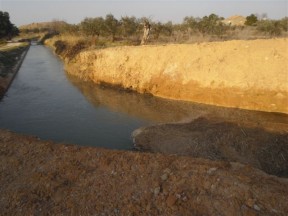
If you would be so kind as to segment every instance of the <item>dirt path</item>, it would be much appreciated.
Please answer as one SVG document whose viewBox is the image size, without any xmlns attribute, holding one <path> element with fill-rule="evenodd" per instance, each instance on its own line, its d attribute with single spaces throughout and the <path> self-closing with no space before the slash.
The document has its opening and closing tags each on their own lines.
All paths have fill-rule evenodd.
<svg viewBox="0 0 288 216">
<path fill-rule="evenodd" d="M 0 130 L 0 175 L 1 195 L 0 208 L 1 214 L 16 215 L 48 214 L 55 215 L 188 215 L 288 215 L 288 180 L 268 175 L 257 169 L 237 163 L 218 162 L 202 159 L 194 159 L 190 157 L 181 157 L 156 154 L 118 151 L 59 144 L 40 140 L 36 138 L 18 135 L 6 131 Z"/>
</svg>

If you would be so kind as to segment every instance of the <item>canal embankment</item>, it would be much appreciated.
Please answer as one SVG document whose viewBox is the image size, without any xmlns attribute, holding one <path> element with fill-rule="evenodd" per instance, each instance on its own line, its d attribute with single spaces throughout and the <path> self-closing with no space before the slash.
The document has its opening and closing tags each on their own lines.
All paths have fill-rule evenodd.
<svg viewBox="0 0 288 216">
<path fill-rule="evenodd" d="M 285 61 L 288 56 L 286 45 L 287 39 L 279 39 L 247 41 L 233 41 L 183 45 L 150 46 L 134 47 L 121 47 L 83 51 L 77 42 L 72 45 L 67 42 L 54 39 L 47 41 L 47 44 L 53 47 L 56 54 L 60 55 L 65 62 L 67 72 L 81 80 L 89 80 L 97 84 L 102 83 L 122 88 L 169 98 L 184 100 L 193 100 L 193 94 L 197 94 L 202 103 L 219 105 L 223 107 L 218 111 L 208 112 L 203 109 L 199 112 L 190 108 L 185 111 L 179 107 L 177 109 L 181 114 L 190 113 L 184 118 L 176 120 L 171 120 L 172 124 L 166 123 L 153 126 L 143 127 L 133 132 L 134 145 L 138 150 L 170 154 L 175 154 L 208 159 L 244 163 L 274 175 L 283 176 L 288 176 L 288 167 L 286 162 L 288 157 L 287 142 L 288 121 L 287 114 L 287 70 Z M 270 115 L 264 112 L 245 113 L 244 110 L 239 109 L 239 113 L 234 109 L 224 109 L 223 106 L 256 110 L 269 111 Z M 100 97 L 105 104 L 118 103 L 113 97 Z M 135 104 L 130 101 L 126 106 L 133 107 L 141 106 L 138 98 Z M 164 105 L 159 105 L 160 113 L 170 108 Z M 125 102 L 120 102 L 123 107 Z M 94 96 L 88 96 L 91 100 Z M 116 96 L 116 100 L 122 97 Z M 141 105 L 143 111 L 145 105 Z"/>
<path fill-rule="evenodd" d="M 30 46 L 29 43 L 8 43 L 7 45 L 0 47 L 0 100 L 4 95 L 6 91 L 7 91 L 18 71 L 28 51 Z"/>
<path fill-rule="evenodd" d="M 287 65 L 288 59 L 287 38 L 277 39 L 254 40 L 244 41 L 240 40 L 194 44 L 181 44 L 134 46 L 125 46 L 102 49 L 82 50 L 81 44 L 71 46 L 69 51 L 69 45 L 64 41 L 60 41 L 54 38 L 46 40 L 46 44 L 54 48 L 55 52 L 65 60 L 67 72 L 84 80 L 90 80 L 96 83 L 104 83 L 143 93 L 149 93 L 156 96 L 172 99 L 190 101 L 220 106 L 263 111 L 288 113 L 288 86 Z"/>
</svg>

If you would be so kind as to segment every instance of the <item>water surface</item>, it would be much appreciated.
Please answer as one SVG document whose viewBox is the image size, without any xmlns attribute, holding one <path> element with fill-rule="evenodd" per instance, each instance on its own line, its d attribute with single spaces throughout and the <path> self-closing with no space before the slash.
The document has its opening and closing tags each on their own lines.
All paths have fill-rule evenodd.
<svg viewBox="0 0 288 216">
<path fill-rule="evenodd" d="M 54 55 L 50 50 L 43 46 L 31 46 L 19 71 L 6 95 L 0 103 L 0 127 L 21 133 L 34 135 L 44 139 L 93 146 L 98 146 L 117 149 L 130 149 L 133 147 L 130 135 L 135 128 L 152 123 L 151 121 L 130 116 L 122 112 L 115 111 L 108 109 L 103 106 L 95 106 L 88 101 L 85 97 L 66 77 L 61 60 Z"/>
</svg>

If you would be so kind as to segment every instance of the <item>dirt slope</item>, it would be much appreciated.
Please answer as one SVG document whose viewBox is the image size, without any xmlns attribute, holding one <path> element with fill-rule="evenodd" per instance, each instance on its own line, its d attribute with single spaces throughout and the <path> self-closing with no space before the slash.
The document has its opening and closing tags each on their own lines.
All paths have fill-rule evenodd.
<svg viewBox="0 0 288 216">
<path fill-rule="evenodd" d="M 130 47 L 120 47 L 98 50 L 82 51 L 65 65 L 68 72 L 84 80 L 91 80 L 97 83 L 102 82 L 135 90 L 139 92 L 147 92 L 160 97 L 198 102 L 210 104 L 248 109 L 281 112 L 288 113 L 287 101 L 288 97 L 288 77 L 287 73 L 288 63 L 288 47 L 287 39 L 271 39 L 267 40 L 233 41 L 194 44 Z"/>
<path fill-rule="evenodd" d="M 0 130 L 0 191 L 1 195 L 0 212 L 4 215 L 230 215 L 288 215 L 288 183 L 287 179 L 270 176 L 257 169 L 236 163 L 218 162 L 202 159 L 194 159 L 190 157 L 180 157 L 157 154 L 106 150 L 102 149 L 59 144 L 40 140 L 36 138 L 23 136 Z"/>
</svg>

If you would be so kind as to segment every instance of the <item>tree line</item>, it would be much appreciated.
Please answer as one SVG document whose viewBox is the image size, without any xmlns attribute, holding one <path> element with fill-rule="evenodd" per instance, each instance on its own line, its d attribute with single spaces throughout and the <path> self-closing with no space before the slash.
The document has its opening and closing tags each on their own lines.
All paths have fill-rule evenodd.
<svg viewBox="0 0 288 216">
<path fill-rule="evenodd" d="M 11 39 L 13 37 L 18 35 L 19 33 L 19 31 L 17 27 L 12 23 L 11 24 L 9 13 L 7 12 L 0 11 L 0 39 Z"/>
<path fill-rule="evenodd" d="M 254 28 L 258 31 L 272 36 L 277 36 L 284 32 L 287 32 L 288 22 L 288 18 L 286 17 L 280 20 L 258 19 L 256 15 L 252 14 L 246 17 L 245 26 L 237 26 L 228 25 L 223 22 L 224 18 L 214 14 L 200 18 L 198 17 L 188 16 L 183 19 L 182 23 L 178 24 L 174 24 L 170 21 L 165 23 L 157 22 L 145 17 L 141 18 L 137 18 L 134 16 L 123 16 L 118 21 L 111 13 L 103 17 L 86 18 L 78 24 L 71 24 L 61 21 L 53 21 L 49 27 L 34 29 L 23 29 L 22 32 L 32 32 L 30 31 L 38 32 L 50 30 L 64 34 L 81 35 L 88 36 L 95 40 L 100 37 L 109 37 L 112 41 L 126 39 L 131 40 L 136 39 L 141 37 L 143 33 L 143 22 L 148 21 L 151 26 L 151 36 L 153 40 L 157 40 L 160 36 L 163 38 L 169 38 L 178 41 L 178 38 L 188 38 L 194 35 L 203 36 L 211 36 L 219 38 L 224 38 L 228 35 L 233 33 L 233 31 L 249 27 Z"/>
<path fill-rule="evenodd" d="M 283 32 L 281 31 L 287 32 L 288 30 L 288 17 L 286 17 L 280 20 L 268 20 L 265 14 L 260 20 L 255 14 L 251 14 L 251 15 L 246 17 L 245 25 L 250 26 L 255 26 L 259 31 L 267 33 L 271 35 L 277 36 L 281 34 Z"/>
</svg>

